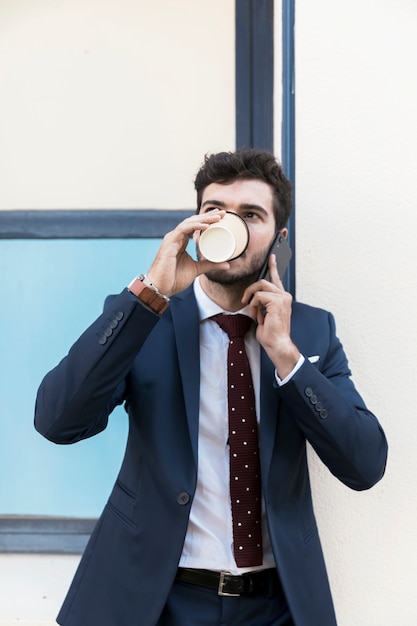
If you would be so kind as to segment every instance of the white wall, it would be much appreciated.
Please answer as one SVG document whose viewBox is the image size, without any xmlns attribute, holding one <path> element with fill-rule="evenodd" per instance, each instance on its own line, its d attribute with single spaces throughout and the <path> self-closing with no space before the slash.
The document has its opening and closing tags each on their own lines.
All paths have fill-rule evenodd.
<svg viewBox="0 0 417 626">
<path fill-rule="evenodd" d="M 417 622 L 417 432 L 414 397 L 416 388 L 417 318 L 416 272 L 417 182 L 417 82 L 415 65 L 417 57 L 417 4 L 412 0 L 314 0 L 296 0 L 297 250 L 297 299 L 333 310 L 358 388 L 384 426 L 391 446 L 387 472 L 382 482 L 371 491 L 357 494 L 338 484 L 312 455 L 316 505 L 340 626 L 415 626 Z"/>
<path fill-rule="evenodd" d="M 415 242 L 417 190 L 416 178 L 417 98 L 415 63 L 417 56 L 417 6 L 414 0 L 296 0 L 297 211 L 297 298 L 334 311 L 358 388 L 385 427 L 391 448 L 386 478 L 370 492 L 353 493 L 336 482 L 312 455 L 315 500 L 340 626 L 414 626 L 417 622 L 417 523 L 417 469 L 414 406 L 414 356 L 417 352 L 415 276 L 417 267 Z M 194 206 L 192 178 L 205 152 L 234 147 L 234 1 L 154 0 L 121 1 L 75 0 L 1 0 L 0 11 L 0 209 L 29 208 L 175 208 Z M 279 128 L 281 106 L 277 95 L 275 129 Z M 276 2 L 276 28 L 279 32 L 280 8 Z"/>
<path fill-rule="evenodd" d="M 212 0 L 202 3 L 191 0 L 123 0 L 102 2 L 97 0 L 1 0 L 0 12 L 0 209 L 53 208 L 193 208 L 195 203 L 192 181 L 206 151 L 233 149 L 235 141 L 234 80 L 234 0 Z"/>
</svg>

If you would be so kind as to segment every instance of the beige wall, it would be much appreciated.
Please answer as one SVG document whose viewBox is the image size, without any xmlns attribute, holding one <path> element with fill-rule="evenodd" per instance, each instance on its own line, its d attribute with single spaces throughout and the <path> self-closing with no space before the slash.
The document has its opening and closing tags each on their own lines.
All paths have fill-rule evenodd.
<svg viewBox="0 0 417 626">
<path fill-rule="evenodd" d="M 192 180 L 206 152 L 233 148 L 235 141 L 234 83 L 234 1 L 213 0 L 209 2 L 153 0 L 122 0 L 105 2 L 94 0 L 2 0 L 0 9 L 0 209 L 41 208 L 191 208 L 195 204 Z"/>
<path fill-rule="evenodd" d="M 383 423 L 390 441 L 390 456 L 386 479 L 370 492 L 352 493 L 335 481 L 312 454 L 315 500 L 340 626 L 414 626 L 417 622 L 416 563 L 417 481 L 414 356 L 417 352 L 415 276 L 417 267 L 415 238 L 417 190 L 416 180 L 417 98 L 415 63 L 417 56 L 417 4 L 412 0 L 296 0 L 297 247 L 297 298 L 333 311 L 360 391 Z M 2 0 L 0 8 L 0 209 L 29 208 L 164 208 L 193 207 L 192 179 L 205 151 L 234 148 L 234 0 L 195 1 L 191 0 L 114 1 L 82 0 Z M 276 59 L 277 87 L 275 118 L 277 155 L 281 115 L 279 63 Z M 280 30 L 280 6 L 276 3 L 276 40 Z"/>
<path fill-rule="evenodd" d="M 417 335 L 416 328 L 417 210 L 417 83 L 415 65 L 417 57 L 417 4 L 409 0 L 348 0 L 296 0 L 297 197 L 297 298 L 334 311 L 340 336 L 346 348 L 357 385 L 385 427 L 391 448 L 385 480 L 369 492 L 355 494 L 337 483 L 313 456 L 312 460 L 317 510 L 340 626 L 415 626 L 417 622 L 417 426 L 415 406 Z"/>
</svg>

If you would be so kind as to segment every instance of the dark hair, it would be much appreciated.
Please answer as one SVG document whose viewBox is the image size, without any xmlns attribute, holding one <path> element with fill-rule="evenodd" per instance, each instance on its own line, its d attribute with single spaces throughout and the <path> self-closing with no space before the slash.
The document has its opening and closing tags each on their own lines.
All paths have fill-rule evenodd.
<svg viewBox="0 0 417 626">
<path fill-rule="evenodd" d="M 206 155 L 203 163 L 195 178 L 194 185 L 197 192 L 197 214 L 201 206 L 203 191 L 210 183 L 228 184 L 237 180 L 252 179 L 262 180 L 271 186 L 273 191 L 273 208 L 277 231 L 285 227 L 289 219 L 292 207 L 292 188 L 291 183 L 285 176 L 281 166 L 271 152 L 249 148 L 244 148 L 231 152 L 222 152 L 210 155 Z"/>
</svg>

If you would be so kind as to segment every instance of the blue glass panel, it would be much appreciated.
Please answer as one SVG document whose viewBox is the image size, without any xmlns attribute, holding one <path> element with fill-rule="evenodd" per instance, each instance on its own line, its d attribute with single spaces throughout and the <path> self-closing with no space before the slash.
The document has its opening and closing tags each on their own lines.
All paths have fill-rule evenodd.
<svg viewBox="0 0 417 626">
<path fill-rule="evenodd" d="M 148 269 L 160 243 L 157 239 L 120 240 L 0 240 L 0 292 L 1 296 L 0 321 L 2 332 L 0 347 L 2 412 L 1 417 L 0 458 L 0 514 L 43 515 L 94 517 L 98 515 L 106 501 L 120 466 L 127 434 L 127 417 L 122 407 L 115 410 L 104 433 L 72 446 L 57 446 L 42 438 L 33 427 L 34 403 L 37 389 L 42 378 L 67 352 L 73 342 L 100 313 L 106 294 L 120 292 L 135 275 Z"/>
</svg>

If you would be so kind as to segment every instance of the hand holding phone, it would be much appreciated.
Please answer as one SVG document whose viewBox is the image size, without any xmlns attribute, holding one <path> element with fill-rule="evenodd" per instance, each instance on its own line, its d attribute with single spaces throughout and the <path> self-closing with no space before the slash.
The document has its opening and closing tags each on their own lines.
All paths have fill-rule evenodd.
<svg viewBox="0 0 417 626">
<path fill-rule="evenodd" d="M 282 280 L 290 260 L 292 256 L 292 252 L 286 239 L 280 231 L 275 235 L 263 265 L 259 273 L 257 280 L 265 279 L 270 281 L 268 266 L 269 258 L 271 254 L 275 254 L 278 272 L 280 279 Z"/>
</svg>

